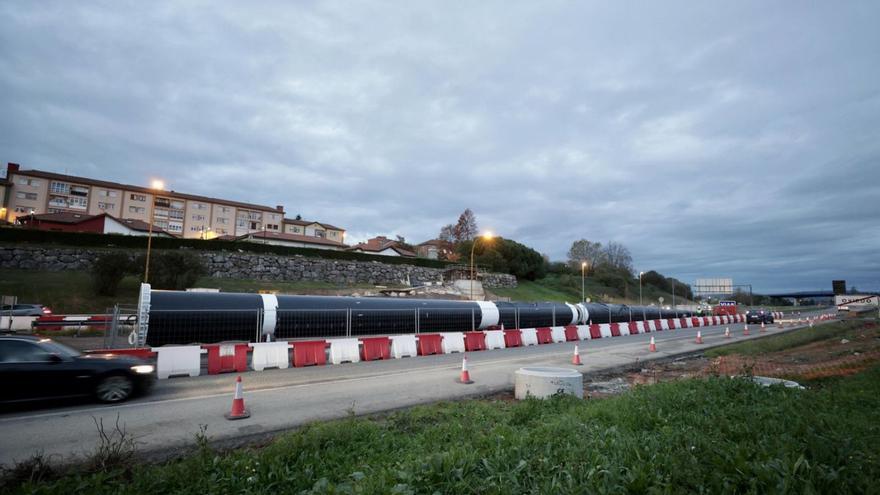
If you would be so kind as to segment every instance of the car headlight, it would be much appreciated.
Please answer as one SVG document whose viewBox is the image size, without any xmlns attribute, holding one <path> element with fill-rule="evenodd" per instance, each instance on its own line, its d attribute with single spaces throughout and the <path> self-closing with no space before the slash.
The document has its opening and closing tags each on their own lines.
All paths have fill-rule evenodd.
<svg viewBox="0 0 880 495">
<path fill-rule="evenodd" d="M 154 370 L 154 366 L 150 365 L 137 365 L 131 367 L 131 370 L 139 374 L 148 374 L 153 372 Z"/>
</svg>

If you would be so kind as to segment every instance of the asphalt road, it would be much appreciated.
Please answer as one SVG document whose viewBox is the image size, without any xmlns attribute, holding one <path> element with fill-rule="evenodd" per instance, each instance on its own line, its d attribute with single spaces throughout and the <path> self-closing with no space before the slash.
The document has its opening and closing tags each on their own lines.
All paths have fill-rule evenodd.
<svg viewBox="0 0 880 495">
<path fill-rule="evenodd" d="M 94 450 L 98 439 L 95 421 L 102 421 L 106 427 L 118 423 L 137 440 L 139 451 L 161 456 L 194 444 L 194 436 L 204 424 L 212 441 L 227 441 L 290 429 L 310 422 L 384 411 L 443 400 L 451 400 L 512 389 L 515 370 L 523 366 L 538 365 L 569 367 L 575 342 L 467 353 L 473 385 L 457 383 L 462 355 L 456 354 L 246 373 L 242 374 L 246 405 L 252 416 L 246 420 L 228 421 L 223 416 L 231 407 L 235 374 L 177 378 L 160 381 L 149 396 L 114 406 L 80 403 L 59 408 L 22 410 L 0 415 L 0 464 L 9 465 L 40 452 L 62 462 L 72 461 Z M 800 327 L 781 329 L 769 325 L 765 333 L 759 333 L 759 326 L 750 325 L 751 336 L 743 336 L 743 324 L 729 325 L 733 338 L 723 338 L 725 326 L 701 328 L 704 344 L 694 343 L 697 328 L 577 342 L 584 366 L 576 368 L 584 373 L 691 352 L 739 341 L 795 330 Z M 655 338 L 658 351 L 650 354 L 648 344 L 651 335 Z"/>
</svg>

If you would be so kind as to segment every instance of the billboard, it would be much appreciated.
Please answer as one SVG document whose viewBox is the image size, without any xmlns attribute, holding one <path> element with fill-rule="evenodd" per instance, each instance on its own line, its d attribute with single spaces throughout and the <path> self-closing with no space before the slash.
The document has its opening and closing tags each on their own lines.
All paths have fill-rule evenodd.
<svg viewBox="0 0 880 495">
<path fill-rule="evenodd" d="M 846 284 L 845 280 L 833 280 L 832 282 L 833 290 L 834 295 L 842 295 L 846 294 Z"/>
<path fill-rule="evenodd" d="M 696 279 L 694 286 L 692 288 L 695 296 L 732 294 L 734 291 L 733 282 L 733 278 L 704 278 L 702 279 Z"/>
<path fill-rule="evenodd" d="M 861 295 L 852 294 L 848 295 L 839 295 L 835 296 L 835 303 L 839 308 L 843 306 L 847 307 L 864 306 L 877 306 L 879 297 L 875 295 Z"/>
</svg>

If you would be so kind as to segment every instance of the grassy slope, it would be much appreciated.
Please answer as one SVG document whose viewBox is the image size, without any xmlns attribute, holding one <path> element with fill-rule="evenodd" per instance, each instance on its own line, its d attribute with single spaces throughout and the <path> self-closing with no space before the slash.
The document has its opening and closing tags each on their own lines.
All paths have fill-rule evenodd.
<svg viewBox="0 0 880 495">
<path fill-rule="evenodd" d="M 550 301 L 575 303 L 581 299 L 581 282 L 580 277 L 562 277 L 554 275 L 549 275 L 543 279 L 532 281 L 522 280 L 518 282 L 518 287 L 513 289 L 491 289 L 492 293 L 518 301 L 537 302 Z M 628 287 L 626 294 L 627 298 L 621 297 L 616 290 L 602 285 L 588 278 L 585 284 L 586 295 L 594 301 L 608 301 L 616 303 L 639 304 L 639 294 L 638 285 Z M 659 304 L 658 297 L 664 297 L 663 305 L 670 305 L 672 301 L 672 295 L 645 284 L 642 288 L 642 301 L 647 305 L 652 303 Z M 676 299 L 677 304 L 692 303 L 682 299 L 679 294 Z"/>
<path fill-rule="evenodd" d="M 877 454 L 878 428 L 875 416 L 880 408 L 880 368 L 805 391 L 761 387 L 741 379 L 686 380 L 642 387 L 620 397 L 598 401 L 581 401 L 569 398 L 514 403 L 494 400 L 443 403 L 399 412 L 382 419 L 356 419 L 314 424 L 286 435 L 262 450 L 240 450 L 218 455 L 206 449 L 194 456 L 164 465 L 73 475 L 55 482 L 18 487 L 24 493 L 279 493 L 529 493 L 869 493 L 880 476 Z"/>
<path fill-rule="evenodd" d="M 89 277 L 86 272 L 58 272 L 19 270 L 0 270 L 0 295 L 16 295 L 21 303 L 40 303 L 48 306 L 56 313 L 91 313 L 102 312 L 116 303 L 127 304 L 136 304 L 140 280 L 132 276 L 126 277 L 120 287 L 118 295 L 113 297 L 94 296 L 91 289 Z M 217 279 L 204 277 L 197 281 L 197 287 L 216 288 L 231 292 L 256 292 L 260 290 L 276 290 L 280 292 L 293 294 L 324 290 L 339 289 L 335 284 L 316 282 L 282 282 L 251 280 Z M 373 285 L 353 285 L 345 288 L 369 288 Z"/>
</svg>

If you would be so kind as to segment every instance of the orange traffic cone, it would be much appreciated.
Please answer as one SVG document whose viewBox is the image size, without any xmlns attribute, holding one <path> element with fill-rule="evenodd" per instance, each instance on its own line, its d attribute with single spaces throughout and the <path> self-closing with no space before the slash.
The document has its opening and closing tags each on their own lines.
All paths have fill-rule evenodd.
<svg viewBox="0 0 880 495">
<path fill-rule="evenodd" d="M 654 337 L 652 336 L 650 340 L 649 348 L 649 352 L 657 352 L 655 341 Z"/>
<path fill-rule="evenodd" d="M 701 335 L 701 331 L 698 330 L 695 342 L 697 344 L 702 344 L 703 342 Z"/>
<path fill-rule="evenodd" d="M 470 384 L 474 383 L 470 378 L 469 372 L 467 366 L 467 360 L 466 355 L 463 355 L 462 366 L 459 382 L 463 384 Z"/>
<path fill-rule="evenodd" d="M 580 358 L 578 345 L 575 345 L 574 349 L 574 353 L 572 359 L 572 365 L 578 365 L 578 366 L 582 365 L 581 359 Z"/>
<path fill-rule="evenodd" d="M 237 376 L 235 386 L 234 397 L 231 410 L 230 412 L 224 415 L 226 419 L 230 420 L 243 419 L 250 417 L 250 412 L 245 407 L 242 390 L 242 383 L 241 376 Z"/>
<path fill-rule="evenodd" d="M 731 337 L 729 329 L 729 327 L 726 327 L 725 330 L 724 336 L 725 338 L 729 338 Z"/>
</svg>

